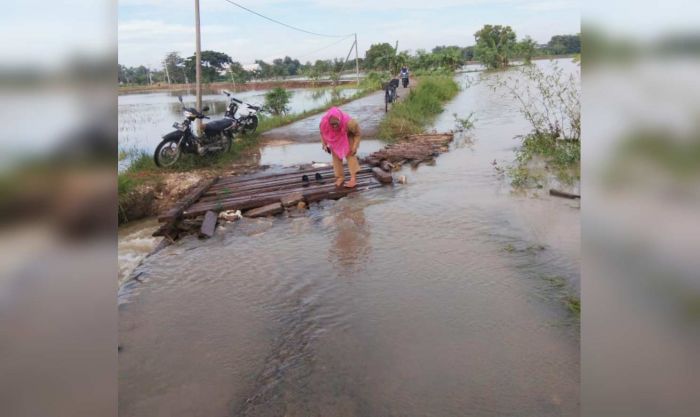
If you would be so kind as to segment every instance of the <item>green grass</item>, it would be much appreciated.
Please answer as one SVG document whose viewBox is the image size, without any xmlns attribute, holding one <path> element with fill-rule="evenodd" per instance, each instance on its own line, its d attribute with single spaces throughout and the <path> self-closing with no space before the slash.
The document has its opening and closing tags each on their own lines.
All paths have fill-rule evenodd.
<svg viewBox="0 0 700 417">
<path fill-rule="evenodd" d="M 581 309 L 580 298 L 570 295 L 564 298 L 564 302 L 566 306 L 571 312 L 573 314 L 580 317 Z"/>
<path fill-rule="evenodd" d="M 560 276 L 544 276 L 543 279 L 547 282 L 550 287 L 551 296 L 561 301 L 561 302 L 576 318 L 580 318 L 581 306 L 580 298 L 576 295 L 572 294 L 572 290 L 570 289 L 566 279 Z"/>
<path fill-rule="evenodd" d="M 421 78 L 420 82 L 416 88 L 410 91 L 409 96 L 403 101 L 392 106 L 389 113 L 379 125 L 379 137 L 388 140 L 395 140 L 405 135 L 423 133 L 426 125 L 432 121 L 437 115 L 443 111 L 443 104 L 455 96 L 459 90 L 457 83 L 450 76 L 430 76 Z"/>
</svg>

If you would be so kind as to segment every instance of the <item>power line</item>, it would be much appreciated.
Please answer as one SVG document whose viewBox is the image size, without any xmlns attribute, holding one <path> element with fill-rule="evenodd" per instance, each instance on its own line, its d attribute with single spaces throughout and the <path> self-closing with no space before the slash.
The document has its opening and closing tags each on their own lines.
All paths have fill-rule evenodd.
<svg viewBox="0 0 700 417">
<path fill-rule="evenodd" d="M 324 37 L 339 38 L 343 38 L 348 37 L 353 35 L 334 35 L 322 34 L 309 31 L 295 27 L 279 21 L 266 16 L 247 8 L 233 1 L 229 0 L 223 0 L 240 8 L 270 21 L 292 29 L 298 31 L 318 36 Z"/>
<path fill-rule="evenodd" d="M 306 52 L 299 56 L 295 56 L 294 59 L 300 60 L 313 54 L 329 48 L 333 46 L 349 39 L 349 38 L 354 35 L 350 35 L 350 36 L 340 39 L 322 47 L 309 52 Z M 273 57 L 278 57 L 283 52 L 289 50 L 286 49 L 273 54 L 268 54 L 268 59 L 273 59 Z M 255 62 L 249 62 L 245 63 L 242 63 L 242 65 L 249 65 L 257 63 Z M 263 58 L 262 61 L 266 61 Z"/>
<path fill-rule="evenodd" d="M 315 50 L 297 57 L 295 58 L 299 59 L 302 58 L 307 57 L 315 53 L 319 52 L 344 41 L 354 35 L 350 35 L 346 37 L 334 42 L 330 44 Z"/>
</svg>

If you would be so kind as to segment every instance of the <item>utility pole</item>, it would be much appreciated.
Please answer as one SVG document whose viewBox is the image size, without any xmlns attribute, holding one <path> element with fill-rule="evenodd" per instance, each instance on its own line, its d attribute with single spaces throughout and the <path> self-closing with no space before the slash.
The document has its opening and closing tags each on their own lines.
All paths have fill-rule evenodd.
<svg viewBox="0 0 700 417">
<path fill-rule="evenodd" d="M 201 112 L 202 107 L 201 86 L 201 44 L 200 21 L 199 0 L 195 0 L 195 8 L 196 30 L 196 106 L 197 110 Z M 197 122 L 197 129 L 199 134 L 201 130 L 202 121 L 198 117 Z"/>
<path fill-rule="evenodd" d="M 359 75 L 359 65 L 358 54 L 358 50 L 357 33 L 355 33 L 355 52 L 356 70 L 356 74 L 357 86 L 359 89 L 359 82 L 360 84 Z"/>
</svg>

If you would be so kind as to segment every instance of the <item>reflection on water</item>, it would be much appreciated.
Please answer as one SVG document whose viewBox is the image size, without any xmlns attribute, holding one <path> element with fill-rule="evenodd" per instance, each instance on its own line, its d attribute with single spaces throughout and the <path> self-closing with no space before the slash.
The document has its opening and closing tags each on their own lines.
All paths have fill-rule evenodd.
<svg viewBox="0 0 700 417">
<path fill-rule="evenodd" d="M 513 160 L 514 136 L 529 129 L 514 105 L 479 83 L 461 92 L 434 123 L 438 131 L 452 126 L 454 112 L 464 116 L 475 110 L 480 119 L 467 146 L 457 146 L 437 159 L 437 164 L 400 172 L 410 177 L 408 185 L 381 188 L 336 201 L 312 205 L 306 217 L 243 220 L 227 225 L 208 241 L 189 237 L 154 255 L 136 270 L 142 282 L 130 282 L 120 289 L 120 416 L 189 415 L 253 416 L 576 416 L 579 412 L 579 330 L 551 284 L 559 278 L 576 284 L 579 274 L 579 210 L 561 199 L 516 196 L 493 171 L 492 160 Z"/>
<path fill-rule="evenodd" d="M 332 218 L 336 226 L 336 232 L 329 250 L 329 262 L 338 265 L 340 269 L 346 269 L 349 271 L 356 271 L 364 266 L 371 249 L 369 243 L 370 231 L 365 219 L 364 212 L 364 208 L 343 203 L 336 206 L 336 210 Z"/>
</svg>

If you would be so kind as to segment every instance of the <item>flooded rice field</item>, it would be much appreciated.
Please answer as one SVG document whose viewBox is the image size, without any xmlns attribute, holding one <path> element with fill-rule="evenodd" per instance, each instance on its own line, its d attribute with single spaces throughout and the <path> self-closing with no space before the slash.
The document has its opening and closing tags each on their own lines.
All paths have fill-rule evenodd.
<svg viewBox="0 0 700 417">
<path fill-rule="evenodd" d="M 580 258 L 579 203 L 530 193 L 516 193 L 492 165 L 512 162 L 516 136 L 530 131 L 514 103 L 483 82 L 475 84 L 469 81 L 494 74 L 464 73 L 455 77 L 465 87 L 433 124 L 437 132 L 454 128 L 454 113 L 463 118 L 474 111 L 479 121 L 469 135 L 458 135 L 449 152 L 438 157 L 436 165 L 402 169 L 409 182 L 311 206 L 307 217 L 248 219 L 226 225 L 207 241 L 190 236 L 146 259 L 119 291 L 119 410 L 120 416 L 575 416 L 579 414 L 579 322 L 561 301 L 566 292 L 578 289 Z M 567 71 L 579 71 L 575 63 L 562 61 Z M 138 228 L 124 233 L 139 239 Z M 318 156 L 309 148 L 309 162 Z"/>
</svg>

